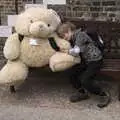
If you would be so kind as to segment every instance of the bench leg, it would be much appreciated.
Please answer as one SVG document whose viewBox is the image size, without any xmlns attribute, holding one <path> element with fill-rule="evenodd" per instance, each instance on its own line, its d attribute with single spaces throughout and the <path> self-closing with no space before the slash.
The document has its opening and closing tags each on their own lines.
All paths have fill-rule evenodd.
<svg viewBox="0 0 120 120">
<path fill-rule="evenodd" d="M 119 83 L 118 90 L 118 99 L 120 102 L 120 85 Z"/>
<path fill-rule="evenodd" d="M 14 85 L 11 85 L 10 87 L 10 91 L 11 93 L 15 93 L 16 91 Z"/>
</svg>

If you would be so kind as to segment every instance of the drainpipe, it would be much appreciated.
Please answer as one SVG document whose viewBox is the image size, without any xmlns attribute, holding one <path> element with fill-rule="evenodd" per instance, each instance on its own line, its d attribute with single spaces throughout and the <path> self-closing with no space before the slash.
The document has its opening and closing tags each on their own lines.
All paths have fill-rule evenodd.
<svg viewBox="0 0 120 120">
<path fill-rule="evenodd" d="M 18 13 L 18 0 L 15 0 L 15 4 L 14 2 L 15 6 L 15 11 L 17 15 Z"/>
<path fill-rule="evenodd" d="M 0 7 L 0 26 L 1 24 L 1 5 Z"/>
<path fill-rule="evenodd" d="M 33 0 L 33 4 L 37 3 L 36 2 L 36 0 Z"/>
</svg>

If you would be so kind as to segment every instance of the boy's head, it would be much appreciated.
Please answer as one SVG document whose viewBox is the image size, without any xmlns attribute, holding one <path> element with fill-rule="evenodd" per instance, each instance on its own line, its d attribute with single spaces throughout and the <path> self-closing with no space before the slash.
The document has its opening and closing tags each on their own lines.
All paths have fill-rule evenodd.
<svg viewBox="0 0 120 120">
<path fill-rule="evenodd" d="M 58 27 L 57 32 L 58 36 L 66 40 L 71 40 L 71 38 L 73 34 L 74 30 L 75 32 L 76 26 L 70 22 L 67 22 L 62 24 Z"/>
</svg>

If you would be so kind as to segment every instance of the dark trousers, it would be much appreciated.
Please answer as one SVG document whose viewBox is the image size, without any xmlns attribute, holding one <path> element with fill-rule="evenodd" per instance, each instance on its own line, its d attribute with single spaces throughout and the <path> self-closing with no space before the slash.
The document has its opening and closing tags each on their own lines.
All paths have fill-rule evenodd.
<svg viewBox="0 0 120 120">
<path fill-rule="evenodd" d="M 80 64 L 78 64 L 74 66 L 73 67 L 71 71 L 72 72 L 71 75 L 71 81 L 74 86 L 79 89 L 81 87 L 85 88 L 86 89 L 90 92 L 96 94 L 101 94 L 102 90 L 96 83 L 96 75 L 99 71 L 101 67 L 102 63 L 102 60 L 98 61 L 89 62 L 88 64 L 83 63 L 83 62 Z"/>
</svg>

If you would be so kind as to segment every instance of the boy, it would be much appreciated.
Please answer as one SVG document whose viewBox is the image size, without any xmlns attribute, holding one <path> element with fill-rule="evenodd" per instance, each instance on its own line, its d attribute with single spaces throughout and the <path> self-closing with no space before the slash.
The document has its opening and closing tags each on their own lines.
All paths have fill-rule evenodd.
<svg viewBox="0 0 120 120">
<path fill-rule="evenodd" d="M 76 30 L 75 25 L 69 22 L 66 22 L 58 27 L 57 34 L 58 32 L 59 37 L 63 38 L 71 43 L 71 44 L 73 48 L 69 50 L 69 54 L 77 57 L 77 56 L 82 58 L 82 62 L 81 63 L 74 66 L 72 72 L 73 70 L 73 75 L 74 81 L 78 81 L 74 83 L 78 89 L 77 93 L 76 93 L 70 97 L 70 101 L 73 102 L 75 102 L 87 99 L 89 98 L 88 92 L 98 95 L 100 97 L 100 101 L 97 106 L 101 108 L 106 106 L 108 105 L 110 101 L 110 97 L 109 93 L 103 91 L 102 88 L 95 83 L 95 77 L 97 72 L 99 71 L 102 64 L 102 60 L 103 58 L 101 50 L 96 46 L 94 42 L 90 36 L 88 36 L 87 32 L 81 32 L 81 30 L 80 29 Z M 93 37 L 97 35 L 92 33 Z"/>
</svg>

